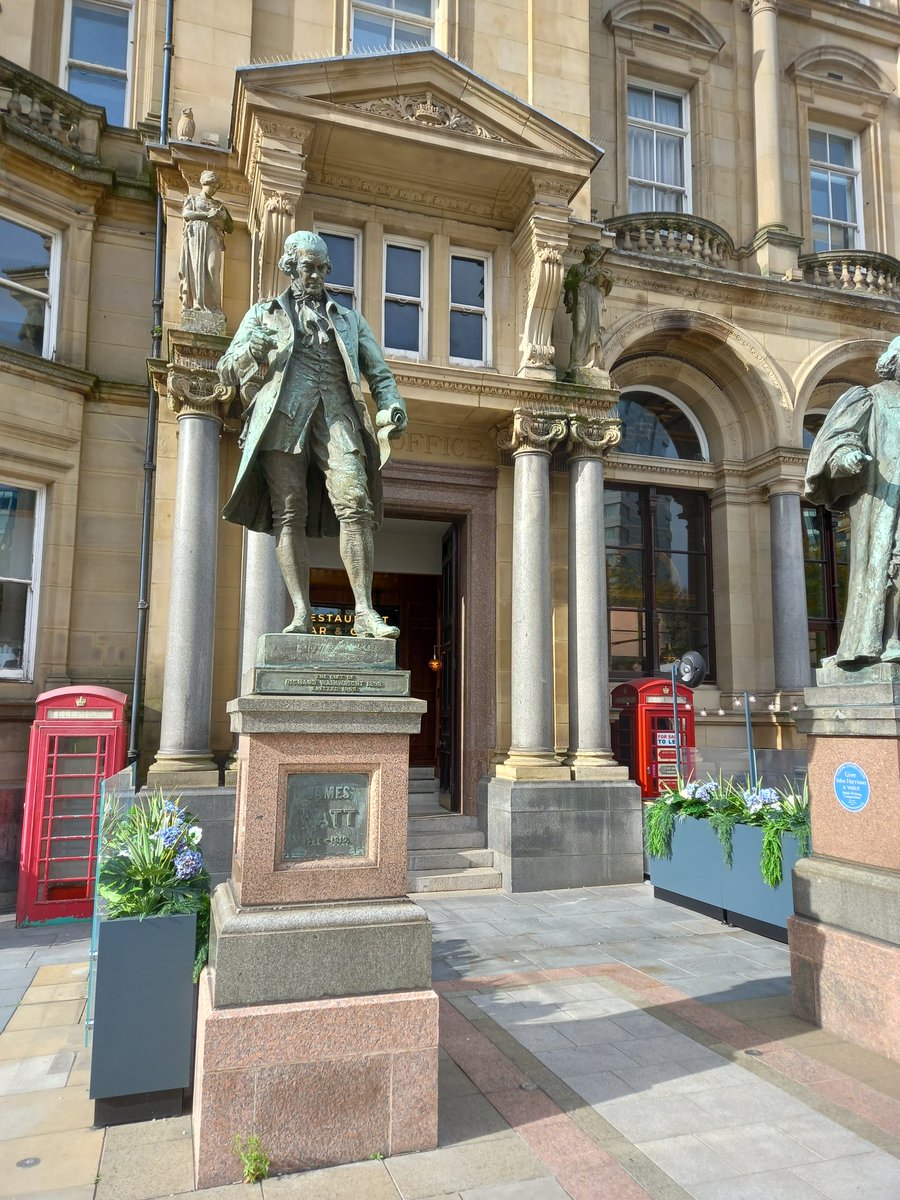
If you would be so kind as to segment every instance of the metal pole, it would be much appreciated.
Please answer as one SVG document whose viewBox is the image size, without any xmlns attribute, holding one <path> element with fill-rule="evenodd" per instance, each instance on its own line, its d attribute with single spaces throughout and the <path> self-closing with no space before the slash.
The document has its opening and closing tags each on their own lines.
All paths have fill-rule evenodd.
<svg viewBox="0 0 900 1200">
<path fill-rule="evenodd" d="M 756 792 L 758 788 L 758 778 L 750 709 L 749 693 L 744 691 L 743 696 L 749 763 L 749 780 L 751 791 Z"/>
<path fill-rule="evenodd" d="M 682 776 L 682 753 L 679 723 L 678 697 L 676 679 L 677 659 L 670 664 L 670 674 L 672 686 L 673 718 L 674 725 L 676 760 L 676 768 L 679 780 Z"/>
</svg>

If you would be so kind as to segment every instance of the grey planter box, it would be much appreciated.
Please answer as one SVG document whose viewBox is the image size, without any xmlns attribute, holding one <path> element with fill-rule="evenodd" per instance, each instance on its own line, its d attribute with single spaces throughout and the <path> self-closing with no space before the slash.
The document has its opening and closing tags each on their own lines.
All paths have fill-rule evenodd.
<svg viewBox="0 0 900 1200">
<path fill-rule="evenodd" d="M 182 1091 L 191 1084 L 197 991 L 192 982 L 196 934 L 196 913 L 100 921 L 99 929 L 89 1096 L 129 1113 L 129 1105 L 117 1105 L 120 1098 L 136 1097 L 133 1113 L 120 1119 L 141 1119 L 162 1111 L 152 1098 L 166 1094 L 165 1111 L 181 1107 Z"/>
<path fill-rule="evenodd" d="M 754 928 L 782 939 L 786 936 L 787 918 L 794 912 L 790 873 L 799 855 L 795 838 L 783 837 L 783 878 L 779 887 L 773 890 L 762 878 L 759 868 L 763 830 L 750 826 L 736 826 L 733 832 L 733 861 L 731 869 L 725 865 L 721 843 L 707 822 L 693 817 L 676 823 L 673 835 L 671 860 L 649 858 L 650 877 L 655 893 L 661 893 L 660 897 L 685 904 L 731 924 Z"/>
</svg>

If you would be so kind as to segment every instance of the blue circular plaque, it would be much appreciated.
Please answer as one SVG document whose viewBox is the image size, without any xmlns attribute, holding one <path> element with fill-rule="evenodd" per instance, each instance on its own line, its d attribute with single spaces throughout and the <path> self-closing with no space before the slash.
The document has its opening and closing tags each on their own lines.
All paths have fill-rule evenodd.
<svg viewBox="0 0 900 1200">
<path fill-rule="evenodd" d="M 851 812 L 858 812 L 866 806 L 870 798 L 870 785 L 867 775 L 861 767 L 853 763 L 843 763 L 836 770 L 833 784 L 835 795 L 842 807 Z"/>
</svg>

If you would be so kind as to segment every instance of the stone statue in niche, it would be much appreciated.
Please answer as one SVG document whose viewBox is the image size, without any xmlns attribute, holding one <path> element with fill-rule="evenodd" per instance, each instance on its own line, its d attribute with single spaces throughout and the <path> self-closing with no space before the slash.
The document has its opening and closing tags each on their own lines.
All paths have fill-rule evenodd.
<svg viewBox="0 0 900 1200">
<path fill-rule="evenodd" d="M 276 557 L 294 608 L 294 617 L 284 633 L 311 633 L 308 537 L 339 535 L 341 555 L 355 599 L 354 635 L 362 638 L 396 638 L 400 632 L 374 612 L 372 601 L 373 535 L 383 516 L 381 470 L 389 455 L 389 439 L 402 433 L 407 425 L 406 408 L 370 327 L 357 311 L 343 307 L 324 287 L 331 264 L 326 243 L 316 234 L 300 230 L 288 236 L 278 268 L 292 279 L 289 288 L 277 297 L 251 307 L 217 367 L 222 382 L 239 389 L 244 407 L 241 460 L 233 492 L 222 514 L 228 520 L 276 536 Z M 378 412 L 373 425 L 360 388 L 360 376 L 365 376 Z"/>
<path fill-rule="evenodd" d="M 214 197 L 222 184 L 214 171 L 204 171 L 200 177 L 200 195 L 188 195 L 182 208 L 183 238 L 179 274 L 182 309 L 181 327 L 187 330 L 219 335 L 225 332 L 225 320 L 222 308 L 222 270 L 226 235 L 233 231 L 233 220 L 227 208 Z"/>
<path fill-rule="evenodd" d="M 598 242 L 589 242 L 584 248 L 582 262 L 574 265 L 567 272 L 564 284 L 564 300 L 566 311 L 571 314 L 573 331 L 566 381 L 590 385 L 597 385 L 604 369 L 601 339 L 605 299 L 612 287 L 611 276 L 600 264 L 606 251 Z"/>
<path fill-rule="evenodd" d="M 900 534 L 897 529 L 900 512 L 900 337 L 896 337 L 876 362 L 876 372 L 882 381 L 870 387 L 852 387 L 841 395 L 828 414 L 812 446 L 807 469 L 805 495 L 810 502 L 850 514 L 851 552 L 846 607 L 839 646 L 834 657 L 822 665 L 854 670 L 873 662 L 900 663 Z"/>
</svg>

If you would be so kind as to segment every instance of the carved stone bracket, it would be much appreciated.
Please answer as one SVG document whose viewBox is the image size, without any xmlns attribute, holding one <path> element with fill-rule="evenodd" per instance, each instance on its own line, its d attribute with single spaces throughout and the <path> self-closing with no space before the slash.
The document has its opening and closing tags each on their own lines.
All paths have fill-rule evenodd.
<svg viewBox="0 0 900 1200">
<path fill-rule="evenodd" d="M 247 169 L 251 193 L 249 225 L 255 240 L 256 260 L 253 299 L 272 296 L 282 289 L 283 280 L 277 266 L 286 236 L 293 231 L 297 210 L 307 182 L 306 147 L 311 135 L 310 128 L 302 123 L 276 120 L 254 115 Z"/>
<path fill-rule="evenodd" d="M 551 454 L 554 448 L 567 438 L 568 424 L 566 413 L 557 411 L 536 412 L 523 409 L 515 409 L 511 425 L 498 431 L 496 440 L 499 448 L 513 453 L 532 452 Z"/>
<path fill-rule="evenodd" d="M 533 181 L 535 199 L 528 214 L 517 231 L 513 246 L 516 257 L 521 291 L 521 359 L 517 374 L 521 376 L 555 381 L 553 325 L 562 290 L 565 271 L 563 257 L 568 247 L 570 232 L 569 223 L 570 211 L 561 196 L 549 197 L 542 188 L 546 180 Z"/>
<path fill-rule="evenodd" d="M 256 299 L 276 295 L 283 288 L 283 279 L 278 269 L 278 262 L 282 252 L 285 239 L 294 229 L 297 209 L 302 191 L 294 194 L 288 192 L 260 189 L 262 208 L 258 218 L 257 261 L 257 274 L 258 286 Z"/>
</svg>

